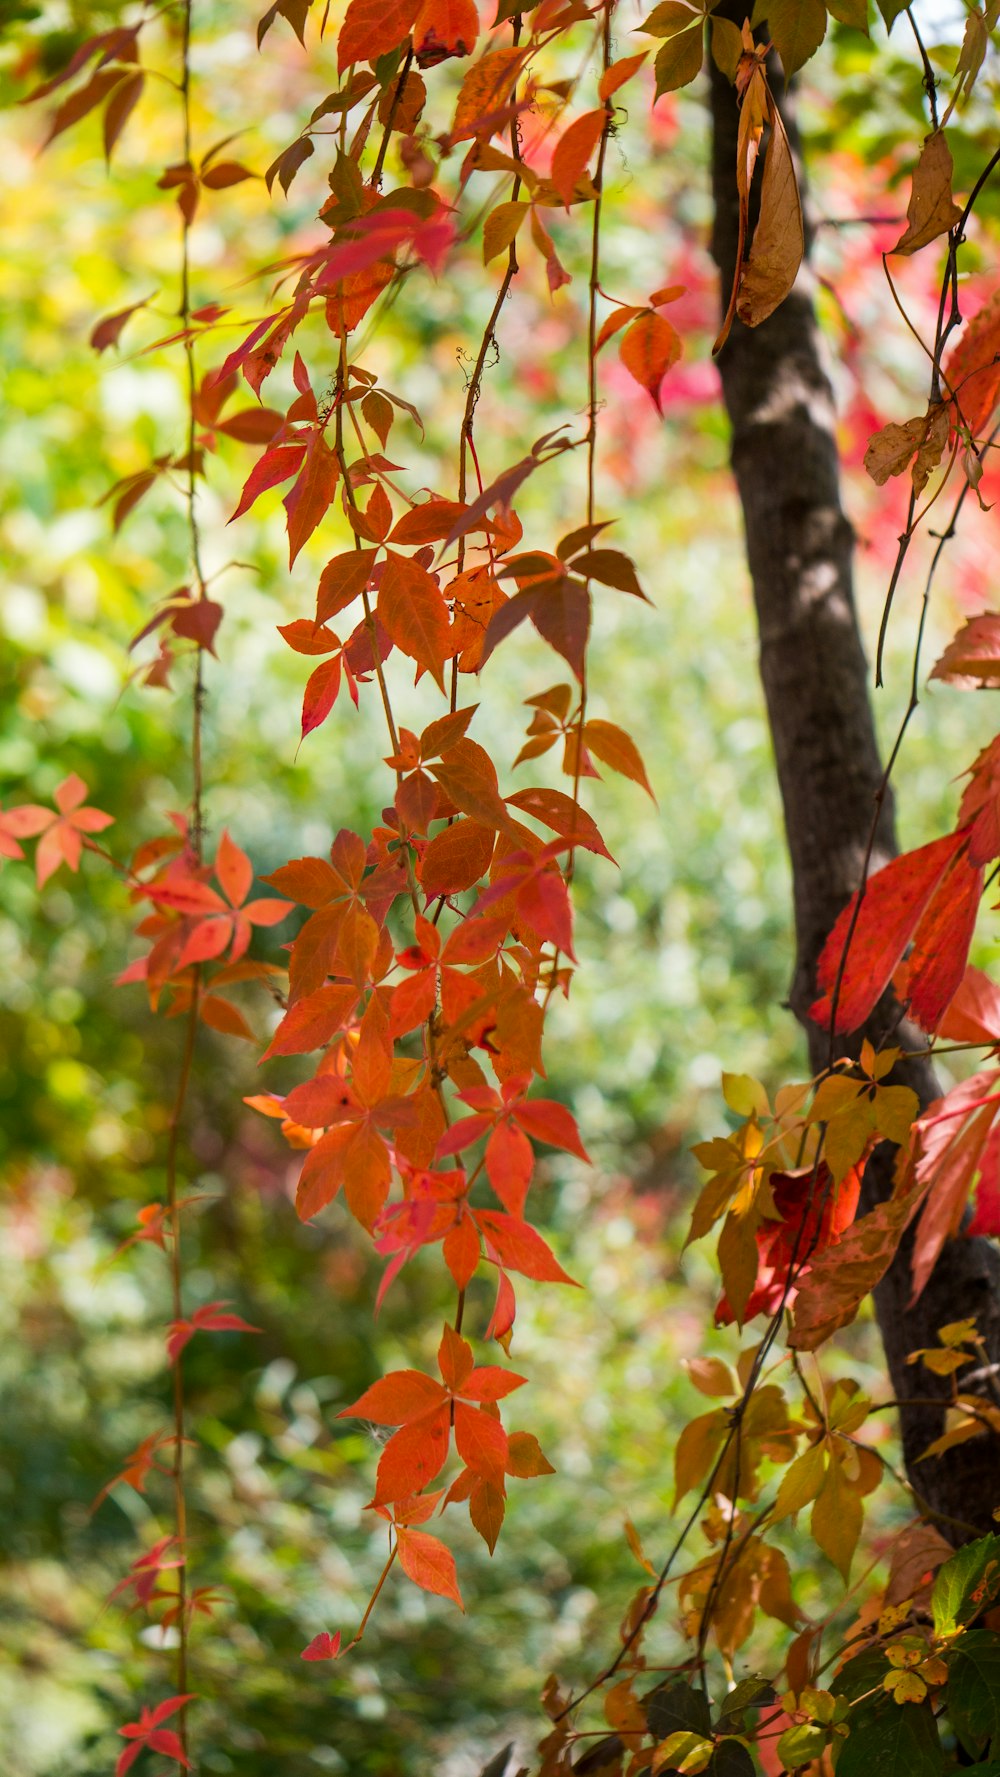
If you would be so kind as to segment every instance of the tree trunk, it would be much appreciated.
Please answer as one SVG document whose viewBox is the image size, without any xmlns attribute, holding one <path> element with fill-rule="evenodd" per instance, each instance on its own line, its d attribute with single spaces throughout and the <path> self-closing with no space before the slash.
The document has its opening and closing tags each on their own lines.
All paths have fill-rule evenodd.
<svg viewBox="0 0 1000 1777">
<path fill-rule="evenodd" d="M 891 797 L 876 799 L 882 777 L 852 585 L 853 533 L 841 505 L 831 386 L 823 368 L 808 261 L 792 293 L 769 320 L 752 331 L 737 320 L 718 361 L 732 431 L 731 458 L 742 506 L 760 641 L 760 668 L 779 778 L 793 877 L 797 955 L 790 1004 L 807 1032 L 812 1069 L 827 1065 L 829 1038 L 806 1015 L 815 996 L 816 960 L 838 913 L 858 886 L 873 818 L 879 811 L 871 867 L 877 869 L 897 853 Z M 909 1351 L 935 1344 L 939 1325 L 974 1313 L 993 1362 L 1000 1358 L 1000 1261 L 991 1241 L 960 1238 L 946 1245 L 927 1288 L 912 1308 L 908 1240 L 874 1297 L 896 1400 L 950 1393 L 948 1380 L 905 1362 Z M 900 1411 L 904 1454 L 909 1478 L 953 1542 L 995 1527 L 991 1516 L 1000 1456 L 1000 1438 L 986 1434 L 924 1463 L 917 1459 L 943 1428 L 943 1408 L 911 1405 Z M 738 204 L 735 178 L 738 111 L 734 87 L 711 65 L 712 169 L 715 222 L 713 244 L 725 308 L 737 260 Z M 894 1149 L 883 1143 L 866 1168 L 861 1209 L 869 1209 L 891 1192 Z M 940 1092 L 926 1060 L 902 1064 L 893 1077 L 913 1087 L 924 1107 Z M 884 1002 L 850 1045 L 856 1054 L 864 1034 L 882 1040 L 892 1021 Z M 786 126 L 795 149 L 794 111 L 782 100 Z M 900 1042 L 923 1040 L 903 1023 Z M 740 23 L 745 9 L 719 8 Z M 781 78 L 769 65 L 773 87 Z"/>
</svg>

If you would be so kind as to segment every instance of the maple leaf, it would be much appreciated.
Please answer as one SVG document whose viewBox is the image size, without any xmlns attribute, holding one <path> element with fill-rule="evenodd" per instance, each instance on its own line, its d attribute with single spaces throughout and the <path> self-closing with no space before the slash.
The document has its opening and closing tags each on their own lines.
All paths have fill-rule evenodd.
<svg viewBox="0 0 1000 1777">
<path fill-rule="evenodd" d="M 17 842 L 22 838 L 40 836 L 35 861 L 38 886 L 42 887 L 63 862 L 75 873 L 78 869 L 82 850 L 88 834 L 104 830 L 113 823 L 113 817 L 94 807 L 82 806 L 88 788 L 78 775 L 70 774 L 55 791 L 55 811 L 39 805 L 21 805 L 0 813 L 0 854 L 18 858 L 24 854 Z"/>
<path fill-rule="evenodd" d="M 190 1760 L 185 1756 L 179 1736 L 173 1731 L 162 1727 L 163 1721 L 197 1697 L 195 1692 L 174 1695 L 152 1708 L 142 1705 L 138 1721 L 127 1723 L 118 1730 L 119 1734 L 132 1742 L 119 1756 L 115 1769 L 115 1777 L 123 1777 L 144 1749 L 156 1751 L 177 1761 L 186 1769 L 192 1769 Z"/>
</svg>

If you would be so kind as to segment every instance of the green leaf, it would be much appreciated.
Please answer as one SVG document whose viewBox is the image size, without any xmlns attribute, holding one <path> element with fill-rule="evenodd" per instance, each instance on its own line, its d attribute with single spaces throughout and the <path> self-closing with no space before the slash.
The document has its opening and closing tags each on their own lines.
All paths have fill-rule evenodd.
<svg viewBox="0 0 1000 1777">
<path fill-rule="evenodd" d="M 961 1548 L 939 1571 L 932 1591 L 932 1607 L 935 1631 L 939 1636 L 953 1634 L 958 1627 L 967 1622 L 994 1599 L 1000 1591 L 1000 1535 L 989 1534 Z"/>
<path fill-rule="evenodd" d="M 827 26 L 827 12 L 822 0 L 769 0 L 767 18 L 769 31 L 780 56 L 787 79 L 792 76 L 818 49 L 824 38 Z"/>
<path fill-rule="evenodd" d="M 770 1681 L 763 1677 L 752 1676 L 738 1682 L 726 1696 L 716 1726 L 723 1732 L 740 1732 L 746 1725 L 744 1717 L 745 1711 L 769 1705 L 776 1700 L 776 1692 Z"/>
<path fill-rule="evenodd" d="M 974 1755 L 985 1750 L 988 1741 L 1000 1736 L 1000 1636 L 988 1630 L 972 1630 L 960 1637 L 949 1658 L 949 1678 L 947 1690 L 947 1712 L 956 1733 L 968 1752 Z"/>
<path fill-rule="evenodd" d="M 842 1748 L 837 1767 L 837 1777 L 904 1777 L 939 1777 L 946 1767 L 932 1708 L 927 1700 L 922 1704 L 889 1705 L 870 1712 L 864 1711 L 850 1717 L 851 1733 Z"/>
<path fill-rule="evenodd" d="M 826 0 L 827 9 L 833 19 L 844 25 L 860 30 L 870 36 L 868 19 L 869 15 L 868 0 Z"/>
<path fill-rule="evenodd" d="M 891 31 L 893 23 L 902 11 L 906 10 L 908 0 L 878 0 L 879 10 L 888 31 Z"/>
<path fill-rule="evenodd" d="M 828 1742 L 825 1728 L 812 1723 L 803 1723 L 787 1729 L 777 1742 L 777 1754 L 786 1768 L 792 1771 L 820 1756 Z"/>
<path fill-rule="evenodd" d="M 673 1733 L 686 1730 L 707 1738 L 711 1733 L 710 1707 L 705 1694 L 686 1683 L 680 1682 L 658 1689 L 645 1700 L 647 1727 L 659 1742 Z"/>
<path fill-rule="evenodd" d="M 665 43 L 655 58 L 656 98 L 690 84 L 697 76 L 701 69 L 703 57 L 703 29 L 700 20 L 698 26 L 678 34 Z"/>
</svg>

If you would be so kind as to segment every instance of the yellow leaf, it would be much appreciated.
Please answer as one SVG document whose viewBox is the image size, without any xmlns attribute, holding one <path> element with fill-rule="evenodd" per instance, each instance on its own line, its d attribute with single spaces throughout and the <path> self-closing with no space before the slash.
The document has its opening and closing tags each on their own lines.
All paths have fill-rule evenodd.
<svg viewBox="0 0 1000 1777">
<path fill-rule="evenodd" d="M 483 233 L 483 260 L 486 265 L 500 253 L 510 247 L 530 207 L 528 202 L 519 200 L 502 203 L 486 217 Z"/>
<path fill-rule="evenodd" d="M 666 1768 L 693 1777 L 706 1768 L 714 1753 L 714 1742 L 699 1735 L 695 1732 L 682 1730 L 673 1733 L 656 1747 L 652 1767 L 654 1774 Z"/>
<path fill-rule="evenodd" d="M 839 1463 L 830 1462 L 825 1482 L 815 1502 L 810 1521 L 811 1532 L 817 1544 L 838 1569 L 846 1582 L 862 1526 L 863 1510 L 858 1492 L 845 1483 Z"/>
<path fill-rule="evenodd" d="M 909 1702 L 921 1703 L 927 1694 L 927 1686 L 915 1671 L 891 1671 L 883 1678 L 883 1688 L 892 1695 L 896 1703 L 902 1705 Z"/>
<path fill-rule="evenodd" d="M 761 1218 L 751 1203 L 739 1214 L 735 1208 L 727 1215 L 719 1240 L 717 1254 L 725 1292 L 738 1325 L 742 1326 L 745 1310 L 756 1280 L 759 1258 L 755 1235 Z"/>
<path fill-rule="evenodd" d="M 772 1523 L 796 1513 L 817 1496 L 823 1483 L 826 1467 L 826 1453 L 823 1443 L 816 1443 L 806 1450 L 789 1466 L 780 1484 L 772 1515 Z"/>
<path fill-rule="evenodd" d="M 704 1480 L 709 1471 L 724 1437 L 727 1423 L 727 1413 L 721 1408 L 690 1421 L 684 1426 L 677 1443 L 674 1462 L 675 1493 L 674 1507 L 685 1494 Z"/>
</svg>

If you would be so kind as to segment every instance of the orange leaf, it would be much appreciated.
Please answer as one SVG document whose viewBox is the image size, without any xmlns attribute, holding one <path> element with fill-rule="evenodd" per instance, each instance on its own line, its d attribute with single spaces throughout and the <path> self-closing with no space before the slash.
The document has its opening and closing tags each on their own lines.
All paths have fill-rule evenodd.
<svg viewBox="0 0 1000 1777">
<path fill-rule="evenodd" d="M 541 1237 L 529 1224 L 504 1213 L 481 1210 L 475 1212 L 475 1218 L 487 1240 L 494 1249 L 503 1265 L 535 1280 L 575 1284 L 561 1266 L 550 1249 Z"/>
<path fill-rule="evenodd" d="M 465 75 L 459 95 L 451 135 L 455 142 L 481 133 L 491 135 L 501 126 L 504 114 L 510 102 L 512 89 L 527 58 L 525 50 L 506 48 L 489 52 L 478 60 Z"/>
<path fill-rule="evenodd" d="M 598 86 L 599 97 L 603 100 L 607 100 L 636 73 L 649 54 L 647 50 L 622 58 L 605 69 L 600 78 Z"/>
<path fill-rule="evenodd" d="M 479 20 L 474 0 L 422 0 L 413 28 L 413 43 L 415 58 L 420 67 L 429 67 L 451 57 L 470 55 L 479 34 Z"/>
<path fill-rule="evenodd" d="M 388 634 L 399 648 L 431 673 L 440 688 L 444 689 L 443 666 L 450 653 L 450 625 L 447 605 L 436 581 L 418 562 L 390 550 L 382 575 L 378 597 L 378 615 Z"/>
<path fill-rule="evenodd" d="M 573 122 L 563 134 L 556 145 L 551 164 L 551 180 L 565 207 L 569 209 L 578 181 L 582 178 L 607 121 L 607 114 L 603 106 L 585 114 Z"/>
<path fill-rule="evenodd" d="M 391 1170 L 388 1151 L 384 1140 L 367 1121 L 354 1127 L 351 1140 L 344 1150 L 344 1189 L 348 1206 L 358 1222 L 370 1232 L 388 1197 L 391 1179 Z"/>
<path fill-rule="evenodd" d="M 995 290 L 990 298 L 965 327 L 944 367 L 946 387 L 954 392 L 955 402 L 973 438 L 980 436 L 987 428 L 1000 396 L 1000 290 Z M 959 415 L 953 410 L 953 425 Z"/>
<path fill-rule="evenodd" d="M 665 374 L 679 359 L 682 353 L 682 342 L 674 327 L 667 319 L 651 310 L 646 310 L 629 327 L 619 347 L 619 356 L 625 367 L 633 377 L 650 395 L 658 412 L 662 412 L 660 397 L 660 387 Z"/>
<path fill-rule="evenodd" d="M 401 45 L 408 36 L 418 12 L 419 0 L 350 0 L 338 38 L 337 49 L 338 74 L 348 66 L 356 61 L 373 61 Z"/>
<path fill-rule="evenodd" d="M 489 867 L 496 841 L 495 829 L 469 818 L 459 820 L 430 840 L 420 864 L 419 875 L 422 887 L 429 897 L 459 893 L 472 887 L 484 877 Z"/>
<path fill-rule="evenodd" d="M 361 594 L 369 582 L 377 553 L 376 549 L 358 549 L 335 556 L 324 568 L 317 591 L 316 621 L 321 624 L 347 607 Z"/>
<path fill-rule="evenodd" d="M 634 742 L 626 732 L 612 723 L 598 719 L 589 719 L 584 726 L 584 743 L 594 755 L 613 770 L 639 784 L 655 800 L 640 753 Z"/>
<path fill-rule="evenodd" d="M 450 1408 L 446 1401 L 439 1408 L 404 1426 L 390 1438 L 383 1451 L 378 1467 L 374 1504 L 379 1505 L 406 1498 L 421 1489 L 439 1473 L 447 1458 L 450 1442 Z"/>
<path fill-rule="evenodd" d="M 341 1410 L 336 1417 L 359 1417 L 368 1419 L 377 1424 L 400 1425 L 408 1424 L 441 1407 L 446 1399 L 446 1391 L 440 1382 L 420 1371 L 407 1369 L 380 1378 L 351 1405 Z"/>
<path fill-rule="evenodd" d="M 400 1564 L 407 1576 L 418 1586 L 435 1594 L 453 1599 L 464 1612 L 464 1607 L 458 1587 L 454 1558 L 442 1542 L 427 1533 L 398 1525 L 397 1530 L 397 1543 Z"/>
</svg>

